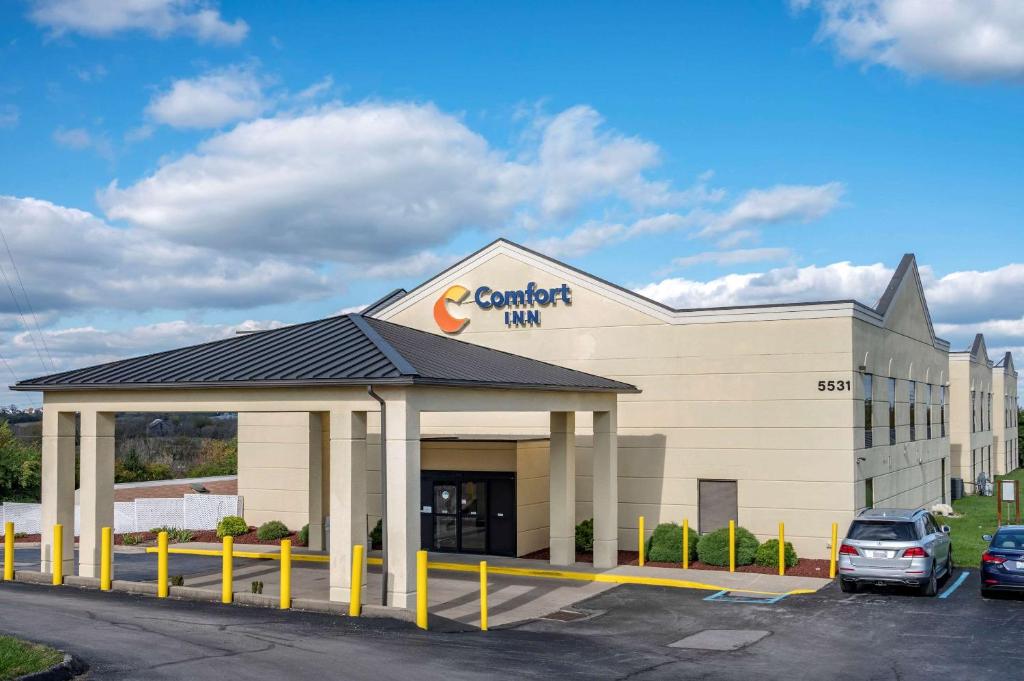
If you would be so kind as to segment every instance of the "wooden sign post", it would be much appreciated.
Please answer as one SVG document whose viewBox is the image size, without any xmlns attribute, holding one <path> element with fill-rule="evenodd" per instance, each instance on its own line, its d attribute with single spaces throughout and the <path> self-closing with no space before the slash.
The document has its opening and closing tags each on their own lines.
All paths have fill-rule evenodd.
<svg viewBox="0 0 1024 681">
<path fill-rule="evenodd" d="M 1018 480 L 999 480 L 997 488 L 997 526 L 1003 525 L 1003 505 L 1011 503 L 1014 505 L 1014 520 L 1016 524 L 1021 524 L 1020 503 L 1020 492 Z"/>
</svg>

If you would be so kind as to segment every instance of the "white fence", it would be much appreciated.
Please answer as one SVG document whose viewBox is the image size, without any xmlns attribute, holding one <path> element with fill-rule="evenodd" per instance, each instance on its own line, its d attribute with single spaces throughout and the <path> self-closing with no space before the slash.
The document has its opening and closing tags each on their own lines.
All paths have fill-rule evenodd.
<svg viewBox="0 0 1024 681">
<path fill-rule="evenodd" d="M 133 502 L 114 502 L 114 533 L 147 531 L 157 527 L 169 527 L 193 530 L 212 530 L 223 517 L 230 515 L 242 515 L 242 498 L 234 495 L 188 494 L 183 497 L 173 498 L 140 498 Z M 16 533 L 36 534 L 41 532 L 41 504 L 6 502 L 0 505 L 0 536 L 7 521 L 14 522 Z M 79 534 L 80 508 L 75 506 L 75 535 Z"/>
</svg>

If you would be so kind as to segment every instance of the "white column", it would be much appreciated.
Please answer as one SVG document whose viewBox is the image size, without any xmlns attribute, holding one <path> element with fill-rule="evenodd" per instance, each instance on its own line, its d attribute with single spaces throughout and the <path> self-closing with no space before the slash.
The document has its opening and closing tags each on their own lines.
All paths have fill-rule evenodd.
<svg viewBox="0 0 1024 681">
<path fill-rule="evenodd" d="M 550 536 L 549 547 L 551 565 L 572 566 L 575 561 L 575 420 L 575 412 L 550 412 L 550 518 L 549 522 Z"/>
<path fill-rule="evenodd" d="M 324 530 L 323 525 L 324 513 L 322 476 L 323 472 L 323 448 L 322 444 L 323 430 L 321 414 L 316 412 L 310 412 L 308 416 L 308 455 L 307 459 L 308 467 L 307 485 L 308 491 L 308 549 L 322 551 L 324 546 Z"/>
<path fill-rule="evenodd" d="M 329 465 L 331 518 L 329 544 L 330 557 L 329 568 L 330 594 L 330 601 L 349 602 L 351 597 L 352 546 L 360 543 L 368 550 L 366 519 L 366 428 L 367 416 L 365 411 L 332 410 L 330 414 L 330 460 Z M 364 586 L 366 581 L 364 564 Z"/>
<path fill-rule="evenodd" d="M 386 501 L 387 505 L 388 580 L 388 605 L 414 610 L 416 602 L 416 554 L 421 545 L 420 522 L 420 414 L 415 405 L 410 403 L 407 394 L 403 393 L 395 399 L 386 395 L 387 413 L 386 421 L 387 437 L 385 454 L 387 479 Z"/>
<path fill-rule="evenodd" d="M 79 576 L 99 578 L 100 574 L 101 554 L 101 527 L 114 527 L 114 487 L 115 414 L 106 412 L 82 411 L 81 417 L 80 474 L 80 517 Z"/>
<path fill-rule="evenodd" d="M 618 556 L 618 528 L 617 415 L 615 410 L 609 411 L 594 411 L 593 416 L 593 477 L 594 555 L 594 568 L 611 568 L 617 566 Z"/>
<path fill-rule="evenodd" d="M 58 412 L 56 407 L 44 405 L 42 449 L 41 568 L 42 572 L 52 572 L 53 526 L 58 523 L 63 525 L 63 571 L 65 575 L 73 574 L 74 558 L 74 493 L 75 471 L 75 412 Z"/>
</svg>

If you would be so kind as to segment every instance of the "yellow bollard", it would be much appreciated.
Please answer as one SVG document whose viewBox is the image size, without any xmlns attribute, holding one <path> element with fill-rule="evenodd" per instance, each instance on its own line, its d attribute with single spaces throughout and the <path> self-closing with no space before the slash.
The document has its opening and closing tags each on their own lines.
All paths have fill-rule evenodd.
<svg viewBox="0 0 1024 681">
<path fill-rule="evenodd" d="M 233 536 L 225 536 L 223 539 L 222 564 L 222 594 L 221 599 L 223 604 L 230 604 L 233 600 Z"/>
<path fill-rule="evenodd" d="M 784 527 L 784 523 L 780 522 L 779 525 L 778 553 L 779 571 L 779 576 L 784 576 L 785 572 L 785 550 Z"/>
<path fill-rule="evenodd" d="M 480 625 L 481 631 L 488 631 L 488 580 L 487 561 L 481 561 L 480 566 L 480 595 L 481 623 Z"/>
<path fill-rule="evenodd" d="M 158 592 L 157 594 L 159 598 L 167 598 L 169 591 L 168 562 L 168 533 L 162 530 L 158 535 L 158 573 L 157 580 Z"/>
<path fill-rule="evenodd" d="M 644 516 L 640 516 L 638 522 L 638 539 L 639 559 L 638 563 L 640 567 L 645 565 L 645 554 L 644 531 L 645 520 Z"/>
<path fill-rule="evenodd" d="M 417 580 L 417 599 L 416 622 L 418 627 L 425 630 L 428 629 L 427 585 L 428 557 L 427 551 L 423 550 L 418 550 L 416 556 Z"/>
<path fill-rule="evenodd" d="M 61 585 L 63 581 L 63 527 L 60 523 L 53 526 L 52 567 L 52 585 Z"/>
<path fill-rule="evenodd" d="M 289 609 L 291 600 L 291 540 L 287 539 L 283 539 L 280 544 L 280 567 L 281 571 L 280 578 L 280 609 Z"/>
<path fill-rule="evenodd" d="M 4 564 L 4 581 L 12 581 L 14 578 L 14 537 L 15 531 L 13 522 L 9 521 L 5 523 L 5 541 Z"/>
<path fill-rule="evenodd" d="M 361 597 L 363 566 L 363 545 L 355 545 L 353 548 L 352 561 L 352 568 L 350 584 L 350 593 L 349 616 L 354 617 L 358 617 L 361 613 Z"/>
<path fill-rule="evenodd" d="M 683 569 L 688 569 L 689 565 L 689 542 L 688 519 L 684 519 L 683 524 L 683 528 L 682 565 Z"/>
<path fill-rule="evenodd" d="M 735 572 L 735 521 L 730 519 L 729 524 L 729 572 Z"/>
<path fill-rule="evenodd" d="M 830 555 L 830 579 L 834 579 L 836 576 L 836 568 L 838 545 L 838 523 L 832 523 L 832 537 Z"/>
<path fill-rule="evenodd" d="M 101 555 L 100 578 L 100 589 L 104 591 L 111 591 L 112 561 L 112 545 L 113 541 L 112 530 L 110 527 L 103 527 L 101 531 Z"/>
</svg>

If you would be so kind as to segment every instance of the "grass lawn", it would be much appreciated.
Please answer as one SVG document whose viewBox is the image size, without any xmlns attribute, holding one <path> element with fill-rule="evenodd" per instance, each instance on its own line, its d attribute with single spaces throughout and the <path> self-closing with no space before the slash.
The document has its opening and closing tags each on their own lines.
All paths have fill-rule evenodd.
<svg viewBox="0 0 1024 681">
<path fill-rule="evenodd" d="M 955 511 L 963 516 L 959 518 L 945 518 L 937 517 L 938 522 L 946 524 L 950 526 L 955 561 L 958 565 L 977 568 L 982 554 L 987 546 L 981 535 L 994 533 L 997 523 L 996 496 L 987 497 L 971 495 L 952 503 Z M 1024 480 L 1024 469 L 1019 469 L 1002 478 Z M 1022 515 L 1024 515 L 1024 502 L 1022 502 Z M 1024 491 L 1024 483 L 1020 486 Z M 1010 522 L 1014 522 L 1011 516 Z"/>
<path fill-rule="evenodd" d="M 60 652 L 40 645 L 27 642 L 8 636 L 0 636 L 0 681 L 4 681 L 47 669 L 63 661 L 63 656 Z"/>
</svg>

